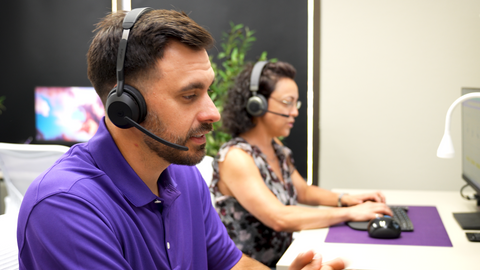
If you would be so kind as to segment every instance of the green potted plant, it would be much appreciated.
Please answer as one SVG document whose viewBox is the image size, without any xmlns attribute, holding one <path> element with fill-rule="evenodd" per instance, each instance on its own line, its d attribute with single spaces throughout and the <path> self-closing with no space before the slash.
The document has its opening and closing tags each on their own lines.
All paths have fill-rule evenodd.
<svg viewBox="0 0 480 270">
<path fill-rule="evenodd" d="M 225 100 L 229 89 L 234 83 L 236 77 L 241 71 L 246 63 L 245 57 L 252 44 L 256 39 L 253 35 L 255 32 L 242 24 L 230 23 L 231 28 L 229 32 L 223 33 L 222 37 L 221 50 L 216 57 L 220 61 L 220 64 L 215 63 L 212 55 L 210 58 L 215 75 L 215 83 L 211 86 L 210 97 L 221 114 Z M 231 139 L 231 136 L 222 130 L 222 123 L 220 121 L 213 124 L 213 131 L 207 134 L 206 154 L 213 157 L 216 155 L 221 145 Z M 264 51 L 257 61 L 262 61 L 267 59 L 267 52 Z"/>
</svg>

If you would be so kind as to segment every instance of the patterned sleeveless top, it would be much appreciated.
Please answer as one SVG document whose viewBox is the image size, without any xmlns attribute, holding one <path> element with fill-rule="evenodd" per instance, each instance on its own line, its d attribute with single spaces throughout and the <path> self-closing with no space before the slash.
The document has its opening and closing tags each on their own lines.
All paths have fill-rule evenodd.
<svg viewBox="0 0 480 270">
<path fill-rule="evenodd" d="M 229 235 L 239 249 L 244 253 L 270 267 L 274 267 L 283 254 L 292 242 L 292 233 L 286 232 L 277 232 L 266 226 L 251 214 L 233 197 L 223 195 L 218 189 L 219 173 L 218 162 L 224 161 L 226 154 L 232 146 L 238 147 L 252 156 L 261 174 L 266 185 L 283 205 L 297 205 L 297 194 L 292 181 L 291 176 L 295 169 L 291 150 L 272 141 L 273 146 L 280 165 L 284 182 L 277 177 L 267 162 L 266 156 L 262 153 L 258 147 L 251 145 L 241 137 L 236 137 L 223 145 L 214 159 L 213 164 L 213 177 L 210 189 L 215 198 L 214 202 L 216 210 L 227 230 Z"/>
</svg>

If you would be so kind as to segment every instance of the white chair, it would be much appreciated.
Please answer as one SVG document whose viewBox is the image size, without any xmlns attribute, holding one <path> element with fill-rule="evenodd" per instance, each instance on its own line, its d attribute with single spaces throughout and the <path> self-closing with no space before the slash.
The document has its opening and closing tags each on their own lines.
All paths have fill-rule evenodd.
<svg viewBox="0 0 480 270">
<path fill-rule="evenodd" d="M 0 143 L 0 170 L 2 171 L 8 195 L 5 199 L 5 213 L 14 212 L 18 212 L 25 193 L 27 189 L 34 179 L 53 164 L 59 157 L 69 150 L 69 147 L 58 145 L 44 145 L 22 144 Z"/>
<path fill-rule="evenodd" d="M 210 186 L 212 180 L 213 172 L 213 168 L 212 164 L 213 160 L 213 157 L 209 156 L 205 156 L 201 162 L 196 165 L 196 166 L 199 170 L 207 185 L 208 186 Z M 212 203 L 213 205 L 213 201 L 214 197 L 210 192 Z"/>
<path fill-rule="evenodd" d="M 5 270 L 19 270 L 18 255 L 18 251 L 16 237 L 16 231 L 18 215 L 19 214 L 10 213 L 1 215 L 0 216 L 0 269 Z"/>
<path fill-rule="evenodd" d="M 2 172 L 8 195 L 5 199 L 5 214 L 0 215 L 0 269 L 19 269 L 18 262 L 18 251 L 16 237 L 16 228 L 19 209 L 25 193 L 28 187 L 36 177 L 51 166 L 62 155 L 69 150 L 69 147 L 57 145 L 38 145 L 22 144 L 0 143 L 0 169 Z"/>
</svg>

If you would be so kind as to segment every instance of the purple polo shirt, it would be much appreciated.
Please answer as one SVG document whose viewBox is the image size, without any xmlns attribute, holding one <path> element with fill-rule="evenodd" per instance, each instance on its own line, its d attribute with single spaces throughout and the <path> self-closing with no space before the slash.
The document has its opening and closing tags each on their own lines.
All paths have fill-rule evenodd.
<svg viewBox="0 0 480 270">
<path fill-rule="evenodd" d="M 160 198 L 153 194 L 122 156 L 105 126 L 104 121 L 102 123 L 97 133 L 88 143 L 75 145 L 48 170 L 38 177 L 29 188 L 22 203 L 17 229 L 20 269 L 215 269 L 229 269 L 237 263 L 242 255 L 232 242 L 211 203 L 209 191 L 201 175 L 195 166 L 170 165 L 161 175 L 158 182 Z"/>
</svg>

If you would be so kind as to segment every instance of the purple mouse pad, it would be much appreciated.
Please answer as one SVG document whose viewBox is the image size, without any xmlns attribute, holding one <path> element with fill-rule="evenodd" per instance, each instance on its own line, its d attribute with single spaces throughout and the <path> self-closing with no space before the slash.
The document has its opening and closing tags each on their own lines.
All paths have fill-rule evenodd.
<svg viewBox="0 0 480 270">
<path fill-rule="evenodd" d="M 414 226 L 414 232 L 402 232 L 399 238 L 395 239 L 378 239 L 369 237 L 368 232 L 364 231 L 354 230 L 344 223 L 336 225 L 330 227 L 326 237 L 325 242 L 334 243 L 374 244 L 401 245 L 435 246 L 452 247 L 452 244 L 437 210 L 435 206 L 409 206 L 408 215 Z"/>
</svg>

